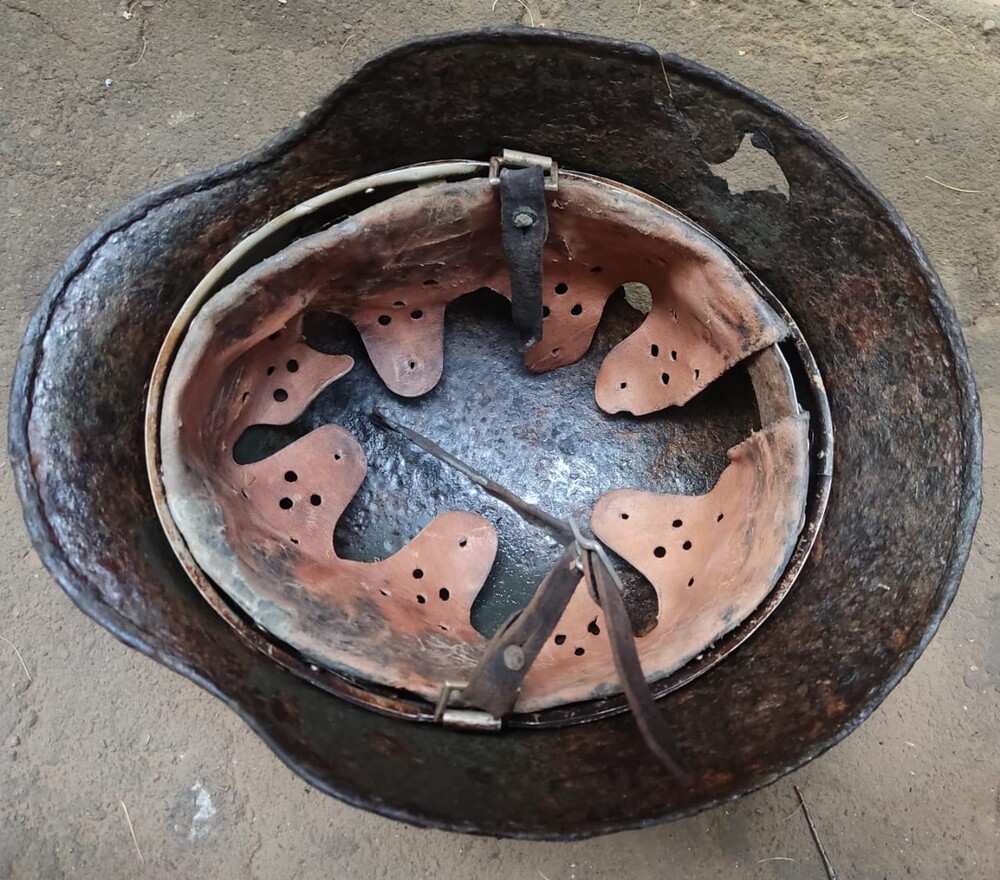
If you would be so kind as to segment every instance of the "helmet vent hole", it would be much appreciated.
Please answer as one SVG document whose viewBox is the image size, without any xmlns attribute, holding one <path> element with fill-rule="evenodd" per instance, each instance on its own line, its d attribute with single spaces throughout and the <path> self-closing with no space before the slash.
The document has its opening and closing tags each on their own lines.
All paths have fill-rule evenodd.
<svg viewBox="0 0 1000 880">
<path fill-rule="evenodd" d="M 431 278 L 424 280 L 423 284 L 426 286 L 434 286 L 439 283 L 436 279 Z"/>
<path fill-rule="evenodd" d="M 441 588 L 439 591 L 439 598 L 443 601 L 448 601 L 450 597 L 450 591 L 446 588 Z"/>
<path fill-rule="evenodd" d="M 282 497 L 279 502 L 279 507 L 284 510 L 290 510 L 293 506 L 293 502 L 291 498 L 287 497 Z"/>
<path fill-rule="evenodd" d="M 567 639 L 566 635 L 562 634 L 558 634 L 554 637 L 554 641 L 556 645 L 563 645 Z"/>
<path fill-rule="evenodd" d="M 682 544 L 682 548 L 686 551 L 691 549 L 692 547 L 692 542 L 690 541 L 686 541 Z"/>
<path fill-rule="evenodd" d="M 413 320 L 420 320 L 423 316 L 423 311 L 419 309 L 415 309 L 417 310 L 412 311 L 410 315 Z"/>
<path fill-rule="evenodd" d="M 588 624 L 587 628 L 588 632 L 593 635 L 599 635 L 601 631 L 597 621 L 596 617 Z"/>
<path fill-rule="evenodd" d="M 383 326 L 388 326 L 391 322 L 391 316 L 384 314 L 378 317 L 378 323 Z"/>
<path fill-rule="evenodd" d="M 285 402 L 288 398 L 288 392 L 282 388 L 277 388 L 273 393 L 273 397 L 276 402 Z"/>
<path fill-rule="evenodd" d="M 274 371 L 275 373 L 276 367 L 274 366 L 269 366 L 266 371 L 267 376 L 273 375 Z"/>
<path fill-rule="evenodd" d="M 659 346 L 653 343 L 650 347 L 650 355 L 653 357 L 659 357 Z"/>
<path fill-rule="evenodd" d="M 297 472 L 289 470 L 285 472 L 284 477 L 285 481 L 292 483 L 297 481 L 298 477 Z"/>
<path fill-rule="evenodd" d="M 568 285 L 561 282 L 556 284 L 554 290 L 557 295 L 564 295 L 568 290 Z"/>
<path fill-rule="evenodd" d="M 580 316 L 583 312 L 583 308 L 582 304 L 577 303 L 572 307 L 570 311 L 573 316 Z"/>
<path fill-rule="evenodd" d="M 675 528 L 679 528 L 683 526 L 683 521 L 680 519 L 675 519 L 672 523 L 672 527 Z"/>
<path fill-rule="evenodd" d="M 661 383 L 666 385 L 670 382 L 670 377 L 668 373 L 664 372 L 661 375 Z"/>
<path fill-rule="evenodd" d="M 577 647 L 574 651 L 574 655 L 580 657 L 578 656 L 583 656 L 585 653 L 585 649 L 582 647 Z"/>
<path fill-rule="evenodd" d="M 419 579 L 423 578 L 424 574 L 422 569 L 417 568 L 413 570 L 412 575 L 414 579 Z"/>
<path fill-rule="evenodd" d="M 425 604 L 427 601 L 427 597 L 422 594 L 418 594 L 416 597 L 418 604 Z"/>
<path fill-rule="evenodd" d="M 657 558 L 661 558 L 665 557 L 666 553 L 665 547 L 661 546 L 656 546 L 653 551 L 653 555 Z"/>
<path fill-rule="evenodd" d="M 322 503 L 322 497 L 318 494 L 312 494 L 310 497 L 310 504 L 313 506 L 320 506 Z"/>
<path fill-rule="evenodd" d="M 297 372 L 299 368 L 299 364 L 297 360 L 293 359 L 289 359 L 286 364 L 286 369 L 291 373 Z"/>
</svg>

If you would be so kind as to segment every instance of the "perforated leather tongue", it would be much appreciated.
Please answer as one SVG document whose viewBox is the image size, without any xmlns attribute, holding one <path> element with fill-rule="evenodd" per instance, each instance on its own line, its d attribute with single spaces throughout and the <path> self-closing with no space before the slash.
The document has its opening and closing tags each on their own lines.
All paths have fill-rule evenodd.
<svg viewBox="0 0 1000 880">
<path fill-rule="evenodd" d="M 657 494 L 624 488 L 604 495 L 595 506 L 591 523 L 595 535 L 649 579 L 657 594 L 657 626 L 636 641 L 646 680 L 658 680 L 686 663 L 739 623 L 763 600 L 787 563 L 792 547 L 788 535 L 797 535 L 802 526 L 803 505 L 808 479 L 808 419 L 803 415 L 783 419 L 754 434 L 729 452 L 729 464 L 712 490 L 701 496 Z M 533 711 L 550 703 L 556 693 L 562 700 L 575 701 L 606 696 L 620 689 L 607 637 L 603 637 L 604 615 L 587 590 L 578 588 L 551 638 L 527 676 L 518 706 L 520 711 Z"/>
<path fill-rule="evenodd" d="M 191 322 L 166 381 L 160 427 L 163 484 L 171 514 L 195 563 L 258 625 L 318 664 L 364 682 L 395 687 L 434 700 L 445 680 L 461 679 L 480 660 L 487 641 L 470 625 L 470 609 L 489 574 L 498 548 L 494 525 L 476 514 L 453 510 L 414 530 L 406 545 L 384 560 L 358 561 L 339 557 L 332 544 L 335 526 L 366 477 L 367 463 L 359 442 L 342 425 L 326 424 L 258 462 L 237 465 L 232 448 L 248 426 L 292 423 L 320 391 L 352 369 L 351 357 L 321 354 L 303 342 L 303 316 L 317 310 L 342 314 L 356 325 L 375 369 L 391 393 L 416 398 L 434 388 L 444 369 L 462 370 L 462 363 L 444 363 L 444 310 L 458 295 L 485 286 L 506 292 L 506 271 L 498 227 L 496 194 L 483 179 L 427 186 L 392 197 L 290 247 L 248 271 L 210 300 Z M 715 244 L 666 208 L 640 195 L 600 183 L 565 179 L 550 209 L 544 269 L 546 315 L 541 342 L 526 353 L 526 365 L 537 372 L 570 365 L 587 352 L 609 294 L 626 282 L 645 283 L 653 306 L 641 327 L 609 353 L 597 374 L 596 403 L 609 412 L 647 413 L 688 401 L 729 367 L 780 339 L 787 330 Z M 698 497 L 654 495 L 624 488 L 601 499 L 593 512 L 593 531 L 651 581 L 659 601 L 659 625 L 639 642 L 644 668 L 651 679 L 669 673 L 743 619 L 771 589 L 786 563 L 802 517 L 807 458 L 806 418 L 790 417 L 767 426 L 731 451 L 730 463 L 713 491 Z M 528 676 L 517 710 L 534 710 L 616 691 L 614 667 L 601 635 L 602 615 L 585 590 L 578 590 L 557 632 Z"/>
</svg>

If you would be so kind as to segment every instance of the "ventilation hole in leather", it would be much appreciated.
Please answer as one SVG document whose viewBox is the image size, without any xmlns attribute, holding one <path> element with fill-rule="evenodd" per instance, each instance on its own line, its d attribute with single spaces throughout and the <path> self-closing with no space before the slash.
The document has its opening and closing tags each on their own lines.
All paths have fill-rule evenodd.
<svg viewBox="0 0 1000 880">
<path fill-rule="evenodd" d="M 700 375 L 700 371 L 699 369 L 695 369 L 693 373 L 694 379 L 698 380 Z"/>
<path fill-rule="evenodd" d="M 620 384 L 620 388 L 622 389 L 626 389 L 627 387 L 627 382 L 621 382 Z"/>
<path fill-rule="evenodd" d="M 568 285 L 564 283 L 559 283 L 555 286 L 554 290 L 557 295 L 564 295 L 568 290 Z"/>
<path fill-rule="evenodd" d="M 334 454 L 334 459 L 338 461 L 341 460 L 342 456 L 340 452 Z"/>
<path fill-rule="evenodd" d="M 628 520 L 630 515 L 626 512 L 621 512 L 620 516 L 622 520 Z"/>
<path fill-rule="evenodd" d="M 393 306 L 397 308 L 401 308 L 406 306 L 406 303 L 403 301 L 394 301 Z"/>
<path fill-rule="evenodd" d="M 577 647 L 574 651 L 574 655 L 580 657 L 578 656 L 583 656 L 585 653 L 585 649 L 582 647 Z"/>
<path fill-rule="evenodd" d="M 241 494 L 243 498 L 249 500 L 249 496 L 247 492 L 245 490 L 241 489 Z"/>
<path fill-rule="evenodd" d="M 415 361 L 410 361 L 408 364 L 409 369 L 415 369 L 417 365 Z"/>
<path fill-rule="evenodd" d="M 581 315 L 583 312 L 583 305 L 578 303 L 573 306 L 570 311 L 572 315 L 577 316 Z"/>
<path fill-rule="evenodd" d="M 551 313 L 551 309 L 547 306 L 543 306 L 542 315 L 543 313 L 543 319 L 548 317 Z"/>
<path fill-rule="evenodd" d="M 391 316 L 382 314 L 378 318 L 378 323 L 383 326 L 388 326 L 391 322 Z"/>
<path fill-rule="evenodd" d="M 677 353 L 674 349 L 670 352 L 670 356 L 673 361 L 677 361 Z"/>
<path fill-rule="evenodd" d="M 282 497 L 279 502 L 279 507 L 284 510 L 290 510 L 293 506 L 293 502 L 291 498 L 287 497 Z"/>
<path fill-rule="evenodd" d="M 676 309 L 672 308 L 671 307 L 670 311 L 674 321 L 678 321 L 679 319 L 678 313 Z"/>
<path fill-rule="evenodd" d="M 661 375 L 661 382 L 665 385 L 669 383 L 670 377 L 668 373 L 664 372 Z"/>
<path fill-rule="evenodd" d="M 722 521 L 724 517 L 724 513 L 720 512 L 717 517 L 717 522 L 721 522 Z"/>
<path fill-rule="evenodd" d="M 686 551 L 691 549 L 692 547 L 692 542 L 690 541 L 686 541 L 682 544 L 682 548 Z"/>
<path fill-rule="evenodd" d="M 271 375 L 275 372 L 276 368 L 275 366 L 269 366 L 266 371 L 266 373 L 269 377 Z"/>
<path fill-rule="evenodd" d="M 687 586 L 690 587 L 694 585 L 695 581 L 694 577 L 690 577 L 687 583 Z"/>
<path fill-rule="evenodd" d="M 412 575 L 414 579 L 419 579 L 423 578 L 424 574 L 423 570 L 418 568 L 413 570 Z"/>
<path fill-rule="evenodd" d="M 593 273 L 599 273 L 603 271 L 602 267 L 598 265 L 591 268 L 590 271 Z"/>
<path fill-rule="evenodd" d="M 298 477 L 297 472 L 289 470 L 285 472 L 284 477 L 285 481 L 292 483 L 297 481 Z"/>
<path fill-rule="evenodd" d="M 299 540 L 293 537 L 288 538 L 292 544 L 297 545 L 299 544 Z"/>
<path fill-rule="evenodd" d="M 273 333 L 268 336 L 270 341 L 275 341 L 280 337 L 281 333 L 280 331 L 277 331 Z"/>
<path fill-rule="evenodd" d="M 558 355 L 560 351 L 560 347 L 555 347 L 557 348 L 553 348 L 551 354 L 554 356 Z"/>
<path fill-rule="evenodd" d="M 390 597 L 391 593 L 387 590 L 383 588 L 380 588 L 379 592 L 380 592 L 382 596 L 386 597 Z"/>
<path fill-rule="evenodd" d="M 597 618 L 595 618 L 588 624 L 587 628 L 588 632 L 595 636 L 600 634 L 601 630 L 597 622 Z"/>
<path fill-rule="evenodd" d="M 628 306 L 635 311 L 643 315 L 648 315 L 652 307 L 652 294 L 649 288 L 646 284 L 639 282 L 629 282 L 622 285 L 621 291 L 625 301 Z"/>
<path fill-rule="evenodd" d="M 466 547 L 468 543 L 468 539 L 465 537 L 461 537 L 458 543 L 460 547 Z"/>
<path fill-rule="evenodd" d="M 288 392 L 282 388 L 277 388 L 273 393 L 273 397 L 276 402 L 285 402 L 288 398 Z"/>
<path fill-rule="evenodd" d="M 427 601 L 427 597 L 422 594 L 418 594 L 416 597 L 418 604 L 425 604 Z"/>
<path fill-rule="evenodd" d="M 411 312 L 411 318 L 415 320 L 420 320 L 423 316 L 423 311 L 418 309 Z"/>
<path fill-rule="evenodd" d="M 554 641 L 556 645 L 563 645 L 567 639 L 566 635 L 562 634 L 558 634 L 554 637 Z"/>
<path fill-rule="evenodd" d="M 441 630 L 447 632 L 449 631 L 449 627 L 443 623 L 439 623 L 438 625 Z"/>
<path fill-rule="evenodd" d="M 298 371 L 299 367 L 298 361 L 294 359 L 289 359 L 286 364 L 286 368 L 289 372 L 293 373 Z"/>
<path fill-rule="evenodd" d="M 650 347 L 650 353 L 652 357 L 658 357 L 659 353 L 659 346 L 653 343 Z"/>
<path fill-rule="evenodd" d="M 436 279 L 430 278 L 432 279 L 427 279 L 422 283 L 426 286 L 434 286 L 439 283 Z"/>
<path fill-rule="evenodd" d="M 322 503 L 322 497 L 318 494 L 312 494 L 310 497 L 310 504 L 313 506 L 320 506 Z"/>
<path fill-rule="evenodd" d="M 243 394 L 241 399 L 244 404 L 250 397 L 250 392 L 246 390 Z"/>
<path fill-rule="evenodd" d="M 665 557 L 666 553 L 666 548 L 662 546 L 658 546 L 654 548 L 653 553 L 656 558 L 661 558 Z"/>
<path fill-rule="evenodd" d="M 683 526 L 683 521 L 679 519 L 675 519 L 672 523 L 672 527 L 675 528 L 679 528 Z"/>
<path fill-rule="evenodd" d="M 439 591 L 439 596 L 442 601 L 448 601 L 450 597 L 450 591 L 446 588 L 441 588 Z"/>
</svg>

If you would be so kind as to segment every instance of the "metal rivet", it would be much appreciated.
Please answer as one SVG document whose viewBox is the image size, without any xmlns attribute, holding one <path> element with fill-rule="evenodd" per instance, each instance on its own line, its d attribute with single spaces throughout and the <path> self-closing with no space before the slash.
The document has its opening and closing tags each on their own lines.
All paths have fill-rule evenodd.
<svg viewBox="0 0 1000 880">
<path fill-rule="evenodd" d="M 510 645 L 504 649 L 503 656 L 505 666 L 512 671 L 520 670 L 524 666 L 525 660 L 524 652 L 520 646 L 514 645 Z"/>
<path fill-rule="evenodd" d="M 537 219 L 537 215 L 531 210 L 527 208 L 519 208 L 515 213 L 513 219 L 513 223 L 516 228 L 528 228 L 534 225 Z"/>
</svg>

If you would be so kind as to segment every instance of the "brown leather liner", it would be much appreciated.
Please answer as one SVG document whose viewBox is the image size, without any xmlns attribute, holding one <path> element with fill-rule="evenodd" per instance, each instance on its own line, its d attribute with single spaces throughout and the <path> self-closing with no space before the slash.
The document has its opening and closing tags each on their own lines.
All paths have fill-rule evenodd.
<svg viewBox="0 0 1000 880">
<path fill-rule="evenodd" d="M 701 496 L 659 495 L 625 488 L 602 496 L 596 505 L 590 522 L 595 535 L 647 577 L 655 589 L 659 605 L 657 626 L 636 641 L 646 680 L 657 680 L 683 665 L 735 626 L 763 600 L 785 566 L 801 527 L 808 481 L 808 417 L 785 417 L 729 451 L 730 462 L 711 492 Z M 551 704 L 556 694 L 561 701 L 578 701 L 607 695 L 619 690 L 602 611 L 586 590 L 578 587 L 554 633 L 526 677 L 517 710 L 533 711 Z"/>
<path fill-rule="evenodd" d="M 210 300 L 192 322 L 167 379 L 161 421 L 163 477 L 170 510 L 196 561 L 260 626 L 323 666 L 434 699 L 445 679 L 462 679 L 480 658 L 486 643 L 469 622 L 469 610 L 492 565 L 498 540 L 492 525 L 474 514 L 455 512 L 438 517 L 395 555 L 369 564 L 339 558 L 332 549 L 335 524 L 365 477 L 366 463 L 357 441 L 340 426 L 326 425 L 261 462 L 240 466 L 232 458 L 232 445 L 249 424 L 291 422 L 320 390 L 350 369 L 350 358 L 315 353 L 301 341 L 301 316 L 316 309 L 337 312 L 355 322 L 380 377 L 394 393 L 417 397 L 435 386 L 443 369 L 443 315 L 448 301 L 484 285 L 506 294 L 507 272 L 500 241 L 496 192 L 483 180 L 429 185 L 401 194 L 292 246 L 249 271 Z M 604 409 L 645 412 L 685 402 L 735 362 L 782 337 L 785 327 L 711 241 L 655 203 L 633 193 L 581 182 L 566 183 L 552 199 L 544 272 L 546 315 L 541 342 L 525 354 L 528 366 L 537 372 L 572 363 L 588 350 L 606 300 L 621 283 L 638 281 L 651 287 L 653 307 L 643 326 L 609 354 L 597 377 L 597 399 Z M 701 650 L 753 609 L 777 579 L 794 542 L 805 490 L 783 497 L 778 488 L 797 489 L 806 472 L 804 419 L 793 419 L 803 442 L 764 430 L 737 448 L 720 485 L 730 506 L 746 494 L 744 531 L 738 533 L 741 511 L 733 507 L 731 524 L 715 529 L 718 553 L 687 557 L 708 566 L 698 577 L 719 582 L 696 601 L 673 601 L 662 571 L 642 564 L 647 532 L 601 533 L 608 495 L 595 509 L 594 531 L 651 579 L 661 599 L 660 625 L 639 644 L 647 674 L 658 678 Z M 566 644 L 548 646 L 527 680 L 517 711 L 531 711 L 617 690 L 611 658 L 586 626 L 596 617 L 587 591 L 578 590 L 565 616 Z M 746 528 L 763 529 L 758 520 L 773 525 L 773 537 L 758 541 L 759 555 L 745 561 L 746 584 L 717 567 L 738 555 Z M 668 499 L 661 505 L 648 499 L 649 529 L 656 529 L 655 515 L 692 503 L 687 520 L 709 517 L 694 498 Z M 782 459 L 782 476 L 767 472 L 777 457 Z M 633 526 L 647 521 L 639 505 Z"/>
</svg>

